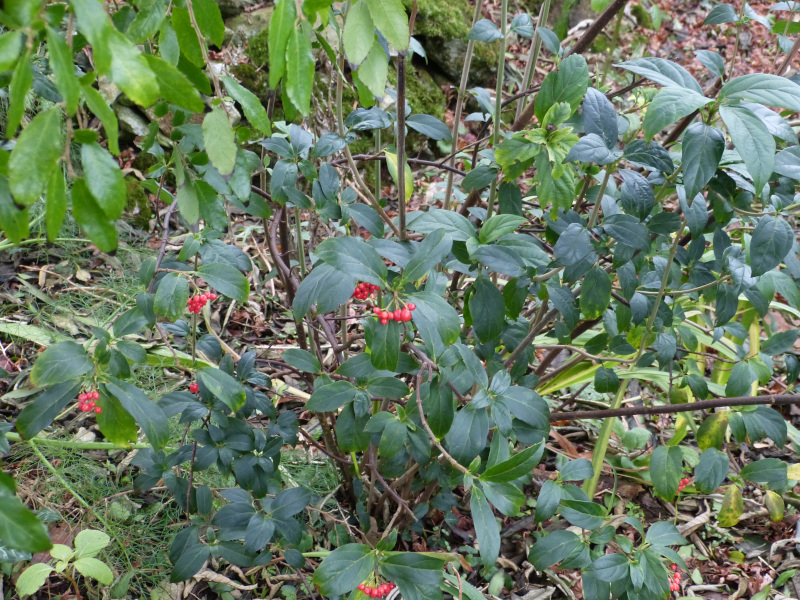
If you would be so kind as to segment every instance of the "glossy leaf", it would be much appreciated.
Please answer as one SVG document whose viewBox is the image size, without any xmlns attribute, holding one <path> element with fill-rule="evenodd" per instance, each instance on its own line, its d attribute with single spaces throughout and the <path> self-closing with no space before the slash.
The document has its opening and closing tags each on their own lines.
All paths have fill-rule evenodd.
<svg viewBox="0 0 800 600">
<path fill-rule="evenodd" d="M 202 264 L 196 272 L 213 288 L 222 294 L 239 302 L 244 303 L 248 301 L 250 290 L 249 281 L 237 270 L 233 269 L 226 265 L 219 263 Z"/>
<path fill-rule="evenodd" d="M 719 130 L 701 123 L 694 123 L 688 127 L 684 135 L 682 149 L 683 181 L 687 198 L 693 198 L 700 193 L 713 176 L 717 169 L 725 147 L 725 139 L 723 133 Z"/>
<path fill-rule="evenodd" d="M 16 202 L 21 205 L 28 206 L 34 203 L 45 190 L 52 174 L 64 150 L 64 144 L 61 130 L 62 120 L 60 107 L 54 107 L 35 116 L 20 134 L 12 151 L 8 162 L 9 186 Z"/>
</svg>

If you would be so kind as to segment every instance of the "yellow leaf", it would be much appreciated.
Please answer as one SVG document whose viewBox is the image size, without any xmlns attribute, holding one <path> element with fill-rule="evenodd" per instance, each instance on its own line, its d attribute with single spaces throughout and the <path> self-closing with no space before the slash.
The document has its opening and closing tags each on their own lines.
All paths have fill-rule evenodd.
<svg viewBox="0 0 800 600">
<path fill-rule="evenodd" d="M 396 153 L 391 153 L 387 151 L 386 153 L 387 163 L 387 167 L 393 180 L 396 184 L 398 183 L 397 168 L 398 161 Z M 405 167 L 405 200 L 408 201 L 411 197 L 413 190 L 413 176 L 410 168 L 406 162 Z"/>
</svg>

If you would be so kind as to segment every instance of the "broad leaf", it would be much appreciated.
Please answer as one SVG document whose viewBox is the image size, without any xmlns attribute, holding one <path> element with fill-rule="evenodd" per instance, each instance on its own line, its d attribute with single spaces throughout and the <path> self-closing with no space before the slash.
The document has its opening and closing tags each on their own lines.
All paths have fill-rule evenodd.
<svg viewBox="0 0 800 600">
<path fill-rule="evenodd" d="M 694 123 L 688 127 L 684 135 L 682 149 L 683 181 L 687 198 L 693 198 L 700 193 L 713 176 L 717 169 L 725 147 L 725 138 L 723 133 L 719 130 L 701 123 Z"/>
</svg>

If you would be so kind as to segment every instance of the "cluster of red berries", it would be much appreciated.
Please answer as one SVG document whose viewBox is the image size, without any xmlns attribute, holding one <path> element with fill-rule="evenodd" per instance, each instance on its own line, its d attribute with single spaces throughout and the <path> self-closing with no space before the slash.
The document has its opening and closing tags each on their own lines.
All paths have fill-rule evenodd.
<svg viewBox="0 0 800 600">
<path fill-rule="evenodd" d="M 681 574 L 678 571 L 678 565 L 673 563 L 671 567 L 673 574 L 670 580 L 670 592 L 676 592 L 680 591 Z"/>
<path fill-rule="evenodd" d="M 404 309 L 399 308 L 393 311 L 388 311 L 384 310 L 379 307 L 374 307 L 372 312 L 379 318 L 382 325 L 386 325 L 388 321 L 407 322 L 412 319 L 411 311 L 415 310 L 416 307 L 414 303 L 408 303 Z"/>
<path fill-rule="evenodd" d="M 690 479 L 688 478 L 683 478 L 680 482 L 678 488 L 678 493 L 682 492 L 685 487 L 690 483 Z"/>
<path fill-rule="evenodd" d="M 380 288 L 378 286 L 364 282 L 360 282 L 356 287 L 351 297 L 360 300 L 367 300 L 373 293 L 377 292 Z"/>
<path fill-rule="evenodd" d="M 188 308 L 191 313 L 199 314 L 204 305 L 210 300 L 214 300 L 217 299 L 217 295 L 209 292 L 197 295 L 190 298 L 187 303 Z"/>
<path fill-rule="evenodd" d="M 99 399 L 99 392 L 95 391 L 89 391 L 91 392 L 80 393 L 78 397 L 78 408 L 83 412 L 88 412 L 92 411 L 99 415 L 102 411 L 102 410 L 94 401 Z"/>
<path fill-rule="evenodd" d="M 395 584 L 387 582 L 375 587 L 368 586 L 362 583 L 357 588 L 366 595 L 372 598 L 382 598 L 396 588 Z"/>
<path fill-rule="evenodd" d="M 196 382 L 192 382 L 189 386 L 189 391 L 194 394 L 198 392 L 199 390 L 199 386 Z"/>
</svg>

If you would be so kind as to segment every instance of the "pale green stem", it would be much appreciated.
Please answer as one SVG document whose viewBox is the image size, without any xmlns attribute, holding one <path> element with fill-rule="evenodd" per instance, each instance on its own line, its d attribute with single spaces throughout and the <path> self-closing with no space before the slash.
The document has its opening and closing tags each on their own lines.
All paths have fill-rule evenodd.
<svg viewBox="0 0 800 600">
<path fill-rule="evenodd" d="M 502 93 L 504 85 L 505 57 L 507 38 L 507 18 L 508 0 L 502 0 L 501 5 L 501 31 L 502 37 L 500 47 L 497 71 L 496 99 L 495 106 L 495 111 L 493 119 L 493 133 L 492 144 L 495 149 L 499 144 L 500 136 L 502 105 Z M 497 187 L 497 181 L 495 178 L 492 183 L 487 204 L 486 220 L 490 219 L 494 211 L 494 205 Z"/>
<path fill-rule="evenodd" d="M 542 5 L 540 12 L 525 71 L 521 91 L 525 91 L 530 87 L 541 47 L 542 40 L 539 31 L 539 27 L 545 27 L 549 16 L 550 0 L 545 0 Z M 529 96 L 522 96 L 518 101 L 515 119 L 515 122 L 518 121 L 528 101 Z"/>
<path fill-rule="evenodd" d="M 634 370 L 647 345 L 647 333 L 651 331 L 657 315 L 660 304 L 664 296 L 670 277 L 671 266 L 675 257 L 681 236 L 680 234 L 685 227 L 685 217 L 680 227 L 674 238 L 665 268 L 659 291 L 645 327 L 645 333 L 637 353 L 635 361 L 629 365 L 628 372 Z M 602 470 L 615 418 L 607 418 L 603 423 L 599 432 L 592 459 L 593 474 L 592 478 L 584 482 L 583 490 L 591 499 L 596 491 Z M 631 379 L 627 378 L 622 381 L 609 409 L 615 409 L 620 408 Z"/>
</svg>

